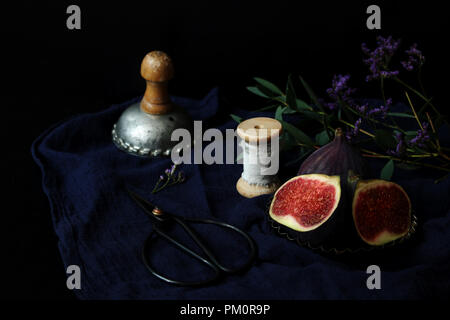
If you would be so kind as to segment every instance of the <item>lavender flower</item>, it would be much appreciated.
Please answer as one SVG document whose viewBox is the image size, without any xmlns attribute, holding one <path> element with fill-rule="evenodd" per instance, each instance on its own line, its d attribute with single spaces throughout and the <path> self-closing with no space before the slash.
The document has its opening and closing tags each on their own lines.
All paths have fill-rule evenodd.
<svg viewBox="0 0 450 320">
<path fill-rule="evenodd" d="M 428 133 L 429 127 L 428 123 L 424 122 L 422 125 L 423 130 L 419 129 L 417 134 L 416 137 L 415 137 L 409 141 L 410 146 L 411 146 L 425 147 L 425 142 L 427 142 L 430 138 L 429 131 Z"/>
<path fill-rule="evenodd" d="M 329 109 L 334 110 L 338 108 L 340 102 L 344 102 L 349 105 L 353 105 L 354 103 L 351 95 L 356 92 L 356 89 L 348 87 L 348 82 L 350 78 L 350 75 L 334 75 L 332 81 L 332 87 L 327 89 L 326 91 L 328 95 L 333 101 L 331 102 L 325 102 L 322 99 L 321 103 Z"/>
<path fill-rule="evenodd" d="M 386 104 L 373 109 L 368 112 L 368 116 L 371 116 L 378 115 L 383 119 L 385 119 L 390 106 L 392 105 L 392 99 L 390 98 L 386 100 Z"/>
<path fill-rule="evenodd" d="M 152 193 L 154 193 L 158 192 L 167 187 L 175 184 L 184 182 L 186 178 L 184 172 L 179 170 L 178 174 L 174 174 L 178 165 L 174 164 L 169 168 L 167 169 L 163 172 L 167 175 L 167 179 L 164 178 L 164 175 L 160 175 L 158 180 L 155 185 L 152 191 Z"/>
<path fill-rule="evenodd" d="M 334 102 L 329 102 L 325 103 L 321 103 L 325 106 L 330 110 L 334 110 L 338 108 L 338 103 Z"/>
<path fill-rule="evenodd" d="M 399 71 L 395 70 L 389 70 L 388 67 L 389 62 L 397 50 L 401 40 L 395 40 L 390 36 L 386 38 L 379 36 L 377 38 L 377 46 L 372 52 L 364 42 L 361 47 L 363 52 L 369 57 L 363 60 L 365 64 L 369 66 L 371 74 L 366 77 L 366 82 L 370 81 L 374 79 L 385 78 L 389 78 L 398 75 Z"/>
<path fill-rule="evenodd" d="M 388 150 L 387 153 L 388 154 L 398 157 L 404 157 L 406 152 L 406 146 L 404 134 L 400 132 L 396 133 L 396 135 L 397 145 L 395 149 L 396 150 Z"/>
<path fill-rule="evenodd" d="M 346 139 L 349 141 L 353 140 L 358 134 L 362 122 L 362 118 L 359 118 L 355 123 L 353 128 L 350 130 L 346 132 Z"/>
<path fill-rule="evenodd" d="M 328 94 L 333 100 L 337 102 L 337 101 L 341 100 L 349 104 L 352 104 L 353 102 L 352 98 L 350 96 L 357 91 L 353 88 L 348 87 L 348 82 L 350 78 L 350 75 L 334 75 L 332 82 L 332 87 L 326 90 Z"/>
<path fill-rule="evenodd" d="M 401 63 L 406 70 L 409 71 L 413 71 L 416 66 L 420 67 L 424 64 L 425 58 L 420 50 L 417 49 L 417 44 L 415 43 L 407 50 L 405 52 L 408 56 L 408 60 L 406 61 L 401 61 Z"/>
<path fill-rule="evenodd" d="M 356 110 L 362 114 L 364 116 L 368 116 L 368 115 L 370 111 L 369 112 L 369 107 L 367 103 L 365 104 L 364 104 L 360 106 L 356 105 L 354 106 Z"/>
</svg>

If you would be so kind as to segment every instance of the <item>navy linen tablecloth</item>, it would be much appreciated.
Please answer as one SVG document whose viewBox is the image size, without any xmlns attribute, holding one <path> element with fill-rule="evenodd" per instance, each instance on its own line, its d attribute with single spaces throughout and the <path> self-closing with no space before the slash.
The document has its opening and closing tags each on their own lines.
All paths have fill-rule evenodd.
<svg viewBox="0 0 450 320">
<path fill-rule="evenodd" d="M 65 266 L 78 265 L 81 270 L 81 290 L 75 290 L 77 297 L 84 299 L 385 299 L 448 298 L 450 294 L 450 211 L 450 178 L 436 185 L 426 172 L 396 171 L 393 179 L 404 187 L 411 197 L 419 223 L 418 231 L 411 240 L 400 247 L 366 254 L 341 257 L 319 254 L 277 235 L 269 225 L 266 217 L 269 195 L 246 200 L 237 193 L 235 185 L 242 171 L 242 165 L 180 165 L 187 177 L 186 183 L 173 186 L 153 195 L 151 191 L 158 178 L 171 164 L 170 159 L 146 159 L 131 156 L 118 150 L 111 141 L 111 129 L 124 109 L 139 98 L 121 105 L 115 105 L 99 113 L 81 115 L 59 124 L 41 135 L 32 145 L 32 154 L 43 173 L 43 188 L 50 201 L 51 214 L 60 252 Z M 152 228 L 150 219 L 134 204 L 125 191 L 127 185 L 165 210 L 182 216 L 212 218 L 233 224 L 249 233 L 258 244 L 258 257 L 251 269 L 245 273 L 226 277 L 216 285 L 202 288 L 175 287 L 162 282 L 149 273 L 142 262 L 140 254 L 143 243 Z M 151 254 L 152 262 L 156 268 L 175 278 L 188 280 L 208 274 L 206 270 L 194 260 L 190 260 L 163 241 L 157 241 Z M 224 264 L 238 263 L 247 250 L 239 239 L 226 232 L 201 226 L 197 230 L 212 243 L 213 251 L 219 252 Z M 173 97 L 175 102 L 188 110 L 195 120 L 204 120 L 204 128 L 216 114 L 219 107 L 218 90 L 214 89 L 201 101 Z M 366 283 L 368 266 L 374 264 L 381 267 L 381 290 L 368 290 Z M 282 164 L 280 175 L 285 178 L 294 175 L 300 163 L 287 167 Z M 236 122 L 224 118 L 220 129 L 236 128 Z M 250 117 L 256 115 L 237 110 L 242 117 Z M 377 171 L 384 163 L 372 162 Z"/>
</svg>

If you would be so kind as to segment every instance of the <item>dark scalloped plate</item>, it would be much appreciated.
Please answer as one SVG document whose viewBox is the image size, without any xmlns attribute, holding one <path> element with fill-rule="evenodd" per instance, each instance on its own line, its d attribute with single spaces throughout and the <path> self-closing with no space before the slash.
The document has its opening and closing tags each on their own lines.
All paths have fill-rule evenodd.
<svg viewBox="0 0 450 320">
<path fill-rule="evenodd" d="M 282 225 L 272 219 L 269 214 L 269 208 L 266 209 L 266 217 L 270 226 L 275 230 L 277 234 L 291 241 L 296 242 L 299 246 L 307 248 L 320 253 L 336 255 L 364 253 L 383 250 L 389 248 L 396 247 L 410 239 L 417 229 L 418 223 L 418 219 L 413 210 L 411 217 L 411 225 L 407 234 L 402 237 L 381 246 L 372 246 L 365 244 L 361 239 L 361 244 L 359 244 L 354 247 L 340 247 L 340 248 L 327 245 L 312 246 L 308 241 L 302 241 L 297 237 L 293 235 L 297 232 Z"/>
</svg>

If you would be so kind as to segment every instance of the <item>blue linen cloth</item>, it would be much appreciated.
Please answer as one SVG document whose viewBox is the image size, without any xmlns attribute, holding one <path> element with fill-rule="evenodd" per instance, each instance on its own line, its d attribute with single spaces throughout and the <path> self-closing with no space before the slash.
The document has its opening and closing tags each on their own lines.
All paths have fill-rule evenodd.
<svg viewBox="0 0 450 320">
<path fill-rule="evenodd" d="M 450 230 L 450 179 L 434 185 L 434 178 L 423 171 L 413 172 L 396 170 L 394 180 L 404 187 L 412 199 L 415 212 L 419 219 L 419 228 L 413 239 L 398 248 L 376 251 L 369 254 L 342 257 L 322 254 L 300 246 L 276 234 L 266 219 L 270 195 L 246 200 L 237 193 L 235 185 L 242 171 L 242 165 L 182 165 L 179 169 L 185 172 L 187 179 L 183 184 L 176 185 L 152 195 L 151 190 L 161 174 L 171 165 L 170 159 L 147 159 L 131 156 L 118 150 L 111 141 L 111 128 L 125 108 L 140 98 L 121 104 L 97 113 L 80 115 L 57 125 L 45 132 L 33 143 L 32 154 L 43 173 L 43 188 L 50 201 L 51 214 L 64 266 L 79 265 L 81 270 L 81 289 L 74 292 L 80 299 L 393 299 L 444 298 L 450 296 Z M 166 284 L 150 274 L 143 264 L 140 254 L 143 243 L 152 228 L 151 221 L 132 201 L 126 192 L 126 186 L 131 186 L 138 192 L 163 209 L 181 216 L 211 218 L 233 224 L 249 233 L 258 245 L 258 258 L 246 273 L 229 276 L 213 286 L 198 288 L 177 287 Z M 151 258 L 156 268 L 177 279 L 190 280 L 208 273 L 195 261 L 188 259 L 167 243 L 157 241 L 151 251 Z M 227 266 L 233 261 L 238 264 L 247 250 L 237 237 L 210 227 L 201 226 L 197 229 L 208 241 Z M 218 89 L 214 89 L 201 101 L 174 97 L 174 102 L 186 109 L 195 120 L 204 120 L 204 129 L 219 111 Z M 365 284 L 369 275 L 366 270 L 372 263 L 381 267 L 381 290 L 369 290 Z M 280 174 L 283 179 L 295 175 L 300 163 L 285 166 L 281 163 Z M 219 129 L 236 128 L 236 123 L 229 119 L 224 119 Z M 234 112 L 245 118 L 256 115 L 238 109 Z M 370 164 L 378 171 L 384 163 L 374 161 Z"/>
</svg>

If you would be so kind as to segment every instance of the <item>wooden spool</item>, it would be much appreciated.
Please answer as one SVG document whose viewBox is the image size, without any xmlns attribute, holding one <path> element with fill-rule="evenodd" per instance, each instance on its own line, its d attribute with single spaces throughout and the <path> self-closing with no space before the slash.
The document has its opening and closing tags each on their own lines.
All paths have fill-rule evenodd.
<svg viewBox="0 0 450 320">
<path fill-rule="evenodd" d="M 282 131 L 282 126 L 280 122 L 274 119 L 265 117 L 256 117 L 244 121 L 237 126 L 237 134 L 247 143 L 253 143 L 258 144 L 262 142 L 267 143 L 276 136 L 277 139 Z M 278 188 L 280 184 L 278 179 L 275 175 L 272 182 L 268 184 L 258 184 L 250 183 L 241 176 L 236 185 L 237 190 L 243 197 L 251 198 L 265 194 L 269 194 L 275 192 Z"/>
</svg>

